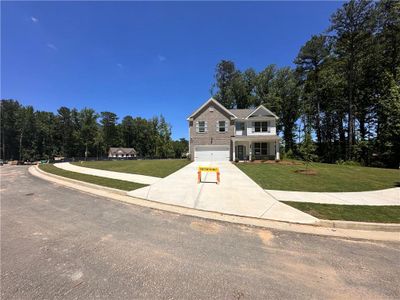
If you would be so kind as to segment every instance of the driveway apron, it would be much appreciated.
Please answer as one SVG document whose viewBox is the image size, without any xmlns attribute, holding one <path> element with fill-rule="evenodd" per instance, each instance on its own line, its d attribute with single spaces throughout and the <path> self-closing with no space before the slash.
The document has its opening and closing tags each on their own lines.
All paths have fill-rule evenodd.
<svg viewBox="0 0 400 300">
<path fill-rule="evenodd" d="M 282 203 L 278 201 L 271 196 L 240 170 L 230 162 L 193 162 L 172 174 L 154 183 L 149 186 L 128 192 L 128 195 L 144 199 L 175 205 L 197 209 L 241 216 L 260 218 L 299 223 L 315 223 L 318 219 Z M 208 166 L 219 167 L 221 175 L 221 180 L 220 185 L 216 183 L 216 173 L 202 173 L 202 183 L 197 183 L 197 171 L 199 166 Z"/>
</svg>

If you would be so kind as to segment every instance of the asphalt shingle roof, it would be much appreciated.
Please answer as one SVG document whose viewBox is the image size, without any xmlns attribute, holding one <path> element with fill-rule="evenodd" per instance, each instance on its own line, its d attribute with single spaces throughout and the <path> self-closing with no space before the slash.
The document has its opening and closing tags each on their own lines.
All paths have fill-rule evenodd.
<svg viewBox="0 0 400 300">
<path fill-rule="evenodd" d="M 230 112 L 234 114 L 237 118 L 242 119 L 246 118 L 246 117 L 252 113 L 255 109 L 251 108 L 253 109 L 229 109 Z"/>
<path fill-rule="evenodd" d="M 133 148 L 114 147 L 110 147 L 109 152 L 113 153 L 117 153 L 118 151 L 122 151 L 124 155 L 125 154 L 129 154 L 136 153 L 136 150 Z"/>
</svg>

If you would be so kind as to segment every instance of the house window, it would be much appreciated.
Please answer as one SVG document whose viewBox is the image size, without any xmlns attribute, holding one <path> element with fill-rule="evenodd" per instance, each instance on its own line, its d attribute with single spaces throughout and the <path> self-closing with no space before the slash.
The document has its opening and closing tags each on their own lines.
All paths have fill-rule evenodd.
<svg viewBox="0 0 400 300">
<path fill-rule="evenodd" d="M 218 121 L 217 124 L 217 131 L 220 132 L 224 132 L 228 131 L 226 129 L 226 121 Z"/>
<path fill-rule="evenodd" d="M 268 122 L 254 122 L 254 131 L 257 132 L 268 132 Z"/>
<path fill-rule="evenodd" d="M 254 151 L 255 155 L 260 155 L 265 156 L 263 155 L 268 155 L 268 144 L 266 143 L 255 143 L 254 146 Z"/>
<path fill-rule="evenodd" d="M 237 122 L 236 125 L 236 131 L 244 131 L 244 123 L 242 122 Z"/>
<path fill-rule="evenodd" d="M 200 133 L 205 133 L 207 130 L 206 122 L 204 121 L 198 121 L 197 124 L 197 132 Z"/>
</svg>

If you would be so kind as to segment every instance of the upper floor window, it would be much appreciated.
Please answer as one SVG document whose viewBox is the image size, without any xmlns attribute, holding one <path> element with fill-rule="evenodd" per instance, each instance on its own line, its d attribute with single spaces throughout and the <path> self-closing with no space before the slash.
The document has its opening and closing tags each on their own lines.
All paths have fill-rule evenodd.
<svg viewBox="0 0 400 300">
<path fill-rule="evenodd" d="M 254 122 L 254 132 L 268 132 L 268 122 Z"/>
<path fill-rule="evenodd" d="M 207 122 L 205 121 L 198 121 L 197 124 L 196 128 L 198 133 L 203 133 L 207 132 Z"/>
<path fill-rule="evenodd" d="M 244 131 L 244 123 L 242 122 L 237 122 L 236 125 L 236 131 Z"/>
<path fill-rule="evenodd" d="M 220 132 L 226 132 L 227 130 L 226 125 L 226 121 L 217 121 L 217 131 Z"/>
</svg>

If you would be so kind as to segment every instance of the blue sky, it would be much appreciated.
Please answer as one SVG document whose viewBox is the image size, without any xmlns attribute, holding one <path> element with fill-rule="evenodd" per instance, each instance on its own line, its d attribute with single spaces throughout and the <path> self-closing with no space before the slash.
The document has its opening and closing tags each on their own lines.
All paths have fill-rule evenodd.
<svg viewBox="0 0 400 300">
<path fill-rule="evenodd" d="M 301 46 L 314 34 L 322 33 L 329 25 L 329 17 L 343 3 L 330 2 L 200 2 L 38 2 L 1 2 L 1 97 L 17 99 L 24 105 L 33 105 L 36 109 L 56 112 L 60 106 L 81 108 L 90 107 L 98 111 L 113 111 L 122 119 L 125 115 L 147 117 L 163 114 L 172 126 L 173 138 L 188 137 L 186 117 L 209 97 L 216 64 L 222 59 L 233 60 L 239 69 L 254 68 L 259 71 L 269 64 L 281 66 L 291 65 Z"/>
</svg>

